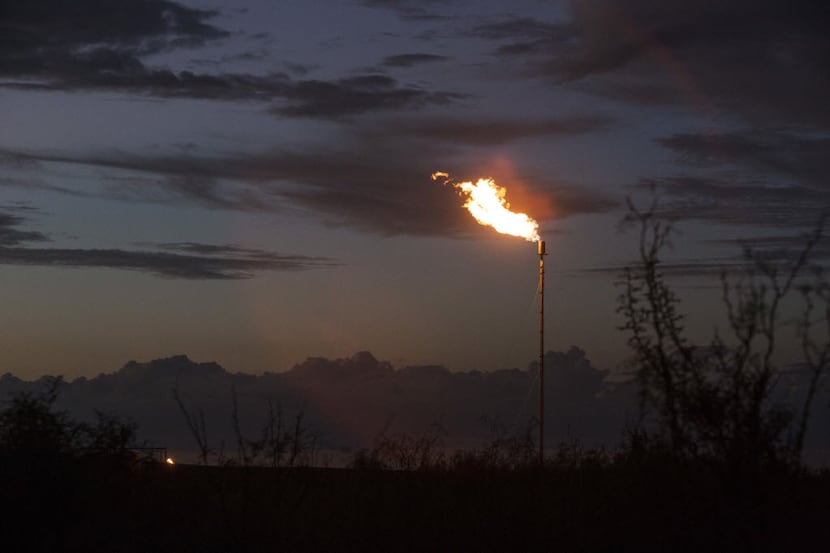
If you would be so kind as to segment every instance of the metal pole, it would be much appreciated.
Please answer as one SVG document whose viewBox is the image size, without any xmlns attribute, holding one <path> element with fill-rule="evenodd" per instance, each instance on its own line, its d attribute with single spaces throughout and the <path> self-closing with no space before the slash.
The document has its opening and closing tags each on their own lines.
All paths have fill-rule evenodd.
<svg viewBox="0 0 830 553">
<path fill-rule="evenodd" d="M 540 466 L 544 466 L 544 270 L 545 242 L 541 239 L 538 243 L 539 265 L 539 289 L 540 293 L 539 300 L 539 462 Z"/>
</svg>

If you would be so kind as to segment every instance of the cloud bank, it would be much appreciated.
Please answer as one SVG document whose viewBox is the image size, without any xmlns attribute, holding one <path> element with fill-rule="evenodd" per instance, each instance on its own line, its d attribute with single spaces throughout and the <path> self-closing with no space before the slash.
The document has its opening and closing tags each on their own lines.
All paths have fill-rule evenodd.
<svg viewBox="0 0 830 553">
<path fill-rule="evenodd" d="M 489 372 L 453 372 L 439 365 L 396 368 L 365 351 L 343 359 L 309 358 L 284 372 L 256 375 L 228 372 L 216 363 L 195 363 L 183 355 L 142 363 L 131 361 L 115 372 L 64 383 L 59 406 L 80 418 L 92 416 L 92 408 L 132 418 L 139 424 L 141 438 L 181 453 L 195 450 L 186 423 L 171 394 L 175 388 L 188 410 L 204 413 L 209 444 L 218 450 L 224 443 L 227 452 L 236 442 L 232 427 L 233 390 L 237 395 L 239 418 L 243 433 L 257 438 L 270 403 L 290 421 L 302 410 L 307 426 L 318 434 L 318 447 L 328 450 L 350 451 L 371 446 L 378 434 L 421 434 L 437 423 L 444 431 L 444 445 L 449 448 L 480 447 L 498 435 L 518 435 L 526 431 L 537 412 L 536 364 L 532 362 L 525 370 L 506 369 Z M 607 380 L 608 372 L 595 368 L 582 350 L 573 346 L 566 352 L 546 353 L 546 444 L 577 441 L 588 447 L 617 447 L 624 427 L 635 423 L 639 415 L 635 385 Z M 817 399 L 807 446 L 812 455 L 827 455 L 825 435 L 830 428 L 826 407 L 830 401 L 830 391 L 825 386 Z M 798 366 L 783 371 L 774 402 L 799 402 L 804 383 Z M 37 391 L 44 379 L 27 383 L 7 373 L 0 378 L 0 400 L 18 391 Z"/>
<path fill-rule="evenodd" d="M 330 449 L 353 449 L 370 446 L 380 432 L 421 434 L 437 423 L 446 431 L 445 444 L 449 447 L 478 447 L 493 436 L 494 431 L 518 434 L 526 430 L 536 412 L 536 367 L 485 372 L 452 372 L 442 366 L 416 366 L 397 369 L 365 351 L 343 359 L 310 358 L 285 372 L 254 375 L 227 372 L 215 363 L 196 363 L 181 355 L 145 363 L 130 362 L 116 372 L 64 384 L 60 405 L 78 416 L 90 416 L 92 407 L 130 417 L 138 422 L 143 438 L 177 449 L 193 449 L 185 422 L 172 397 L 171 389 L 175 387 L 188 408 L 204 411 L 212 445 L 235 443 L 231 426 L 232 389 L 236 389 L 241 423 L 248 435 L 257 436 L 269 403 L 281 407 L 289 419 L 302 409 L 309 425 L 320 434 L 320 446 Z M 616 444 L 627 418 L 635 416 L 635 403 L 629 386 L 607 381 L 607 372 L 593 367 L 583 351 L 573 347 L 566 353 L 549 352 L 546 357 L 547 437 L 552 445 L 562 440 L 578 439 L 587 445 Z M 38 382 L 24 382 L 8 374 L 0 378 L 0 399 L 17 390 L 37 390 Z"/>
</svg>

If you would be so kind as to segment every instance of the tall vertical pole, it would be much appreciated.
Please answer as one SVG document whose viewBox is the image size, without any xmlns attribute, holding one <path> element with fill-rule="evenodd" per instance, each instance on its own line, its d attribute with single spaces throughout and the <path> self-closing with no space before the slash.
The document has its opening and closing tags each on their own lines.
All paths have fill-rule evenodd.
<svg viewBox="0 0 830 553">
<path fill-rule="evenodd" d="M 539 461 L 540 467 L 544 467 L 544 270 L 545 242 L 541 239 L 538 243 L 539 265 L 539 368 Z"/>
</svg>

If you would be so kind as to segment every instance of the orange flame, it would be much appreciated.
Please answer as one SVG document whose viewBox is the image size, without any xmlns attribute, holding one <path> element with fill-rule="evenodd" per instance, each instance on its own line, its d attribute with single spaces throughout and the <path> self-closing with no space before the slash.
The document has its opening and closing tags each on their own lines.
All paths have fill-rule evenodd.
<svg viewBox="0 0 830 553">
<path fill-rule="evenodd" d="M 447 172 L 436 172 L 432 174 L 433 181 L 443 176 L 445 184 L 452 184 L 467 201 L 463 205 L 480 224 L 494 228 L 497 232 L 523 238 L 528 241 L 537 242 L 541 240 L 538 230 L 539 224 L 526 214 L 510 211 L 510 205 L 505 198 L 507 191 L 504 187 L 498 186 L 492 178 L 481 178 L 474 184 L 470 181 L 458 183 L 452 183 Z"/>
</svg>

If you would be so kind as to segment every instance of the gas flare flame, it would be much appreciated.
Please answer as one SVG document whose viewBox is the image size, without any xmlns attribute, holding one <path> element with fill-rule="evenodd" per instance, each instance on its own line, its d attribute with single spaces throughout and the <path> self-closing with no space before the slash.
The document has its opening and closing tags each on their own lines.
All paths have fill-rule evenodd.
<svg viewBox="0 0 830 553">
<path fill-rule="evenodd" d="M 494 228 L 497 232 L 523 238 L 528 241 L 537 242 L 541 240 L 538 230 L 539 226 L 537 222 L 526 214 L 513 212 L 509 209 L 510 205 L 505 199 L 507 192 L 505 188 L 498 185 L 490 178 L 481 178 L 474 184 L 470 181 L 453 183 L 446 172 L 436 172 L 431 175 L 433 180 L 444 178 L 444 184 L 451 184 L 466 200 L 463 205 L 480 224 Z"/>
</svg>

